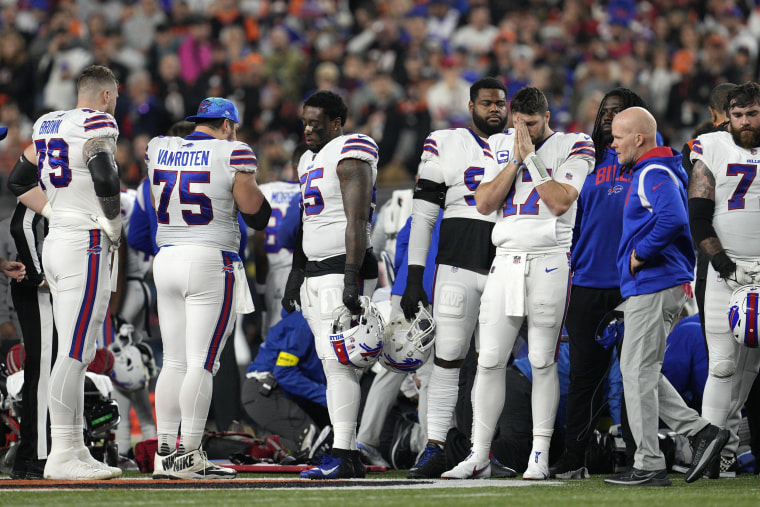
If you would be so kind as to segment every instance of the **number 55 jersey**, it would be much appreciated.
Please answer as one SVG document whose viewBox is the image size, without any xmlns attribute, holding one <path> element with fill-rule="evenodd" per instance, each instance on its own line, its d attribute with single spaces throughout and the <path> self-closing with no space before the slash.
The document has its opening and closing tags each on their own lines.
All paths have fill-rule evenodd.
<svg viewBox="0 0 760 507">
<path fill-rule="evenodd" d="M 158 228 L 156 241 L 158 246 L 189 244 L 200 244 L 210 246 L 226 251 L 237 252 L 240 242 L 240 233 L 237 218 L 238 209 L 231 192 L 237 172 L 255 173 L 257 169 L 257 159 L 251 148 L 243 142 L 218 139 L 206 134 L 195 132 L 186 138 L 172 137 L 159 137 L 151 139 L 146 150 L 146 162 L 157 214 Z"/>
<path fill-rule="evenodd" d="M 755 260 L 760 256 L 760 237 L 757 233 L 760 228 L 760 183 L 756 177 L 757 168 L 760 163 L 760 149 L 744 149 L 735 143 L 729 132 L 715 132 L 699 136 L 693 145 L 691 157 L 693 163 L 701 159 L 715 177 L 715 209 L 713 217 L 713 224 L 723 247 L 732 259 Z"/>
<path fill-rule="evenodd" d="M 337 166 L 343 159 L 356 159 L 366 162 L 370 165 L 372 173 L 373 192 L 369 220 L 366 227 L 366 246 L 371 244 L 369 236 L 370 225 L 376 202 L 374 185 L 377 177 L 378 148 L 373 139 L 367 136 L 358 134 L 350 134 L 337 137 L 329 142 L 316 153 L 309 150 L 304 153 L 299 161 L 298 170 L 303 206 L 303 250 L 309 261 L 319 261 L 346 254 L 345 243 L 346 218 L 340 184 L 337 173 Z"/>
<path fill-rule="evenodd" d="M 91 215 L 101 215 L 102 211 L 95 193 L 92 179 L 83 156 L 84 145 L 90 139 L 103 137 L 117 140 L 119 132 L 116 122 L 109 113 L 81 108 L 64 111 L 56 111 L 41 116 L 34 124 L 33 135 L 38 164 L 40 185 L 45 192 L 55 212 L 51 223 L 51 227 L 63 227 L 86 230 L 95 228 Z"/>
</svg>

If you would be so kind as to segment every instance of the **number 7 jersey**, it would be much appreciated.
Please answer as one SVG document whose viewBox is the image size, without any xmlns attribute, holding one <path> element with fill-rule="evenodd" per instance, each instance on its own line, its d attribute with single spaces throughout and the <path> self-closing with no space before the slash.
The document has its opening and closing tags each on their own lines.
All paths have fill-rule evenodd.
<svg viewBox="0 0 760 507">
<path fill-rule="evenodd" d="M 35 147 L 40 185 L 45 192 L 55 212 L 50 226 L 57 227 L 64 226 L 79 229 L 92 229 L 96 227 L 90 215 L 102 215 L 102 211 L 96 196 L 92 179 L 83 156 L 84 145 L 89 139 L 105 137 L 117 140 L 119 132 L 116 122 L 109 113 L 82 108 L 64 111 L 56 111 L 41 116 L 35 123 L 33 129 L 33 139 Z"/>
<path fill-rule="evenodd" d="M 251 148 L 243 142 L 218 139 L 206 134 L 195 132 L 186 138 L 172 137 L 156 137 L 149 142 L 145 156 L 151 188 L 155 203 L 158 225 L 156 242 L 158 246 L 185 244 L 197 244 L 215 247 L 227 251 L 237 252 L 240 244 L 240 233 L 237 218 L 238 208 L 231 193 L 237 172 L 255 173 L 257 169 L 257 159 Z"/>
<path fill-rule="evenodd" d="M 692 146 L 691 159 L 694 163 L 699 159 L 708 167 L 715 179 L 715 208 L 713 218 L 713 224 L 722 245 L 732 259 L 754 260 L 760 257 L 760 182 L 757 177 L 757 169 L 760 164 L 760 148 L 745 149 L 737 145 L 729 132 L 714 132 L 699 136 Z"/>
<path fill-rule="evenodd" d="M 329 142 L 317 153 L 308 150 L 302 156 L 299 162 L 298 169 L 303 206 L 303 249 L 309 261 L 320 261 L 328 258 L 346 254 L 345 241 L 346 219 L 337 168 L 339 162 L 345 159 L 356 159 L 366 162 L 370 165 L 372 173 L 373 193 L 371 203 L 366 204 L 370 207 L 370 219 L 367 224 L 367 247 L 371 245 L 369 237 L 370 225 L 376 202 L 375 185 L 377 174 L 378 148 L 373 139 L 362 134 L 351 134 L 337 137 Z"/>
</svg>

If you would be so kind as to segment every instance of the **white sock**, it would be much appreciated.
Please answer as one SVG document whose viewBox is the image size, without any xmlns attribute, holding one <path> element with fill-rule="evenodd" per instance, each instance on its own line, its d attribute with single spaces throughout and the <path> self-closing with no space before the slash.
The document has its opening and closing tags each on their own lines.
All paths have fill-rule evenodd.
<svg viewBox="0 0 760 507">
<path fill-rule="evenodd" d="M 84 383 L 86 366 L 82 363 L 67 356 L 58 356 L 51 374 L 49 392 L 49 409 L 51 425 L 52 448 L 64 448 L 56 444 L 56 439 L 67 437 L 65 448 L 73 444 L 72 438 L 73 434 L 71 428 L 78 428 L 80 441 L 82 437 L 82 420 L 84 389 Z M 57 428 L 54 433 L 53 428 Z"/>
<path fill-rule="evenodd" d="M 711 423 L 722 428 L 725 427 L 728 416 L 732 391 L 732 380 L 733 376 L 725 377 L 718 377 L 708 374 L 703 394 L 702 413 L 702 417 Z"/>
<path fill-rule="evenodd" d="M 444 368 L 434 364 L 428 390 L 427 423 L 428 440 L 434 441 L 445 442 L 448 431 L 451 427 L 458 394 L 459 368 Z"/>
<path fill-rule="evenodd" d="M 532 373 L 533 377 L 531 398 L 534 435 L 536 435 L 537 429 L 541 429 L 543 436 L 548 430 L 550 438 L 553 431 L 554 424 L 559 401 L 559 384 L 557 368 L 557 364 L 553 363 L 550 367 L 542 368 L 532 367 Z"/>
<path fill-rule="evenodd" d="M 504 407 L 504 403 L 506 387 L 505 369 L 501 368 L 493 369 L 478 366 L 472 393 L 473 416 L 472 439 L 472 450 L 480 460 L 489 458 L 491 444 L 497 423 Z"/>
<path fill-rule="evenodd" d="M 155 400 L 158 442 L 158 452 L 162 455 L 171 454 L 176 448 L 176 443 L 181 419 L 180 400 L 180 390 L 184 380 L 185 372 L 184 366 L 165 360 L 157 380 L 155 392 Z"/>
<path fill-rule="evenodd" d="M 179 453 L 182 454 L 199 448 L 204 431 L 211 402 L 213 387 L 213 374 L 202 367 L 189 367 L 186 374 L 180 393 L 180 403 L 182 418 Z"/>
<path fill-rule="evenodd" d="M 335 360 L 327 359 L 322 361 L 327 383 L 326 397 L 330 419 L 333 429 L 334 436 L 333 447 L 339 449 L 356 450 L 356 424 L 361 395 L 358 377 L 358 370 L 342 365 Z"/>
</svg>

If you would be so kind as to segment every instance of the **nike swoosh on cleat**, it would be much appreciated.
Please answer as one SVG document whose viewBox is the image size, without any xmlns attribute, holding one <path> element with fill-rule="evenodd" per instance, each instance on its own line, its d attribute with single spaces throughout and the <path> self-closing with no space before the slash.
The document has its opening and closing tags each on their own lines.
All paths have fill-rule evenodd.
<svg viewBox="0 0 760 507">
<path fill-rule="evenodd" d="M 327 475 L 329 475 L 336 471 L 339 467 L 339 465 L 336 465 L 336 466 L 330 469 L 322 471 L 322 474 L 326 476 Z"/>
<path fill-rule="evenodd" d="M 554 267 L 556 268 L 545 268 L 545 272 L 548 273 L 549 273 L 558 269 L 558 268 Z"/>
<path fill-rule="evenodd" d="M 477 467 L 473 467 L 473 476 L 476 476 L 481 474 L 488 466 L 488 464 L 486 464 L 483 468 L 479 469 Z"/>
</svg>

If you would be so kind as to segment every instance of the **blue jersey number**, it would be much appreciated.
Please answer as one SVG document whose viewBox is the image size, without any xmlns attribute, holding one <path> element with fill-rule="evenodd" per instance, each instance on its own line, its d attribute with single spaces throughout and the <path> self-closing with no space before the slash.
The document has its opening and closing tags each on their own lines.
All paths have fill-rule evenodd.
<svg viewBox="0 0 760 507">
<path fill-rule="evenodd" d="M 538 202 L 540 197 L 536 189 L 534 187 L 525 202 L 519 205 L 514 203 L 515 192 L 516 191 L 514 182 L 507 196 L 503 209 L 503 217 L 508 217 L 516 214 L 527 215 L 538 215 L 539 211 L 539 206 Z M 527 170 L 522 170 L 522 182 L 528 182 L 532 181 Z M 548 171 L 551 176 L 552 171 L 550 168 Z"/>
<path fill-rule="evenodd" d="M 182 211 L 183 220 L 189 225 L 203 225 L 209 223 L 213 218 L 213 211 L 211 201 L 205 194 L 189 191 L 190 183 L 210 183 L 210 175 L 208 171 L 179 172 L 180 188 L 180 203 L 200 206 L 198 213 L 186 209 Z M 158 186 L 164 183 L 157 209 L 157 219 L 159 223 L 168 224 L 169 220 L 168 208 L 171 195 L 177 182 L 178 171 L 154 170 L 153 184 Z"/>
<path fill-rule="evenodd" d="M 43 140 L 39 140 L 35 141 L 35 148 L 37 153 L 39 177 L 41 178 L 46 160 L 49 170 L 49 178 L 52 185 L 57 188 L 67 187 L 71 183 L 72 173 L 69 167 L 68 145 L 63 139 L 55 138 L 47 141 Z"/>
<path fill-rule="evenodd" d="M 277 229 L 283 216 L 281 211 L 273 208 L 267 227 L 265 229 L 265 251 L 268 253 L 275 253 L 280 251 L 281 249 L 277 241 Z"/>
<path fill-rule="evenodd" d="M 484 174 L 484 167 L 469 167 L 464 174 L 464 182 L 466 187 L 473 192 L 477 189 L 481 182 Z M 470 206 L 476 206 L 476 202 L 473 195 L 465 196 L 466 203 Z"/>
<path fill-rule="evenodd" d="M 324 200 L 320 191 L 316 184 L 315 180 L 320 180 L 323 176 L 323 168 L 319 168 L 310 171 L 299 179 L 302 189 L 303 203 L 305 214 L 310 216 L 318 214 L 322 212 L 324 208 Z"/>
<path fill-rule="evenodd" d="M 729 176 L 734 176 L 741 175 L 741 179 L 738 184 L 732 196 L 728 201 L 728 210 L 745 209 L 745 196 L 755 178 L 756 174 L 757 166 L 753 164 L 728 164 L 726 174 Z"/>
</svg>

